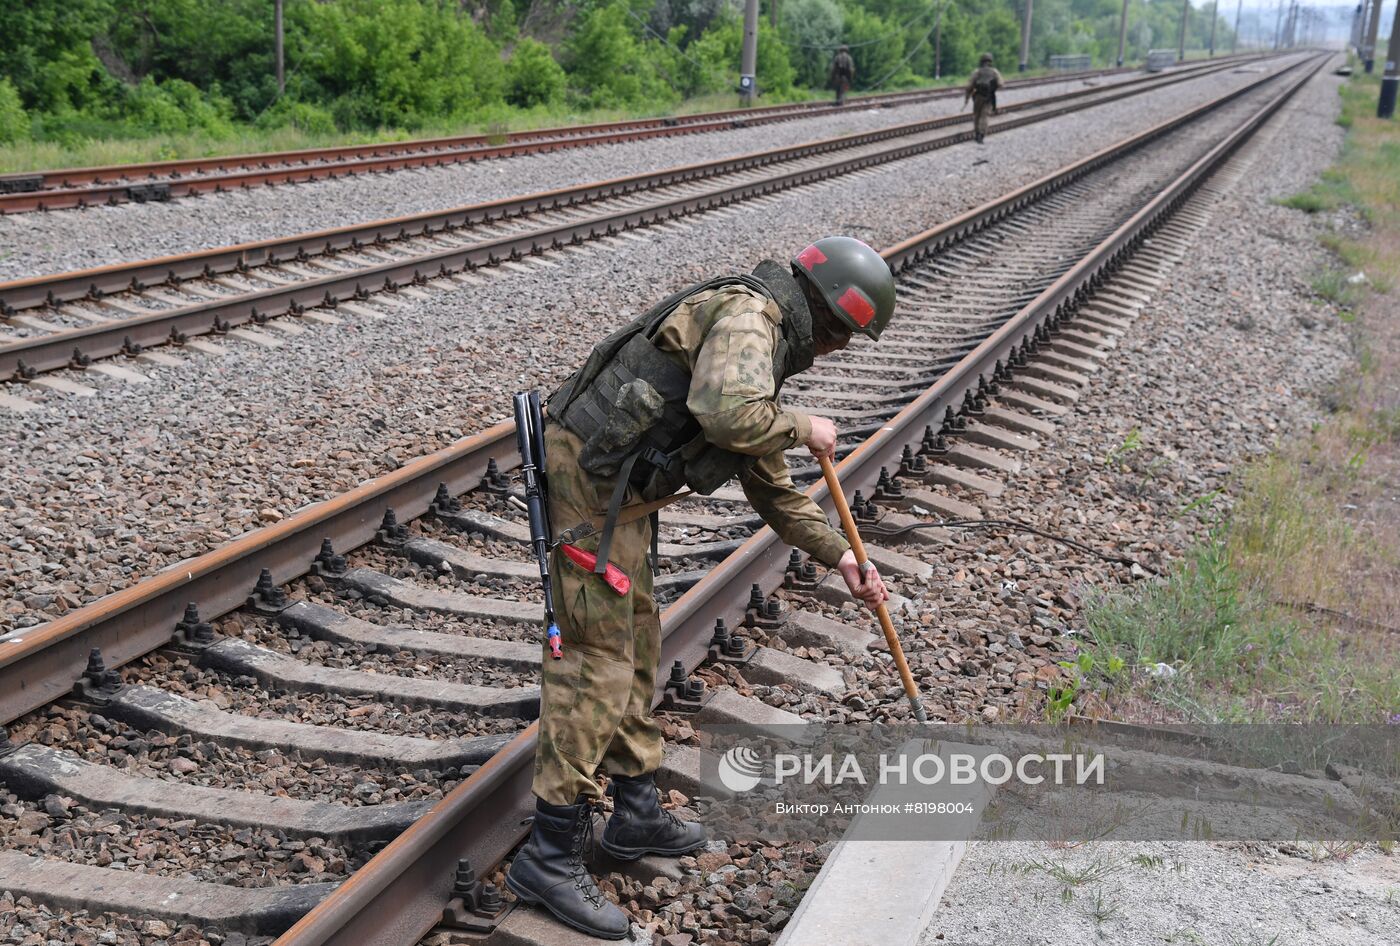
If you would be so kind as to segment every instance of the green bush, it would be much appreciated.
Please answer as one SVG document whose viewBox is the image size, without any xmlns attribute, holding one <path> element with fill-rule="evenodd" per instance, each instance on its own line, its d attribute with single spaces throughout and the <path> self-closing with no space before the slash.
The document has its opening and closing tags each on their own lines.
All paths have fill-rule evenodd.
<svg viewBox="0 0 1400 946">
<path fill-rule="evenodd" d="M 331 111 L 313 104 L 282 97 L 260 115 L 255 124 L 261 129 L 271 129 L 289 127 L 314 135 L 325 135 L 334 134 L 339 128 Z"/>
<path fill-rule="evenodd" d="M 614 0 L 606 5 L 594 8 L 576 21 L 574 33 L 566 43 L 571 88 L 584 106 L 599 108 L 622 108 L 641 105 L 657 107 L 675 103 L 679 98 L 677 89 L 667 77 L 679 71 L 668 48 L 658 42 L 639 39 L 633 30 L 641 27 L 630 17 L 624 0 Z"/>
<path fill-rule="evenodd" d="M 217 136 L 230 134 L 232 129 L 227 116 L 232 107 L 227 103 L 209 99 L 191 84 L 179 79 L 169 79 L 159 84 L 147 76 L 139 85 L 129 89 L 121 110 L 123 117 L 145 130 L 160 133 L 176 133 L 192 131 L 204 131 Z"/>
<path fill-rule="evenodd" d="M 785 43 L 789 46 L 791 60 L 796 70 L 796 81 L 811 88 L 825 88 L 835 47 L 842 41 L 843 15 L 841 6 L 834 0 L 786 0 L 781 7 L 782 15 L 780 30 Z"/>
<path fill-rule="evenodd" d="M 22 106 L 18 92 L 8 78 L 0 77 L 0 143 L 10 143 L 28 139 L 30 135 L 30 119 Z"/>
<path fill-rule="evenodd" d="M 737 89 L 743 37 L 743 26 L 739 16 L 729 15 L 715 24 L 685 49 L 686 56 L 677 64 L 686 78 L 683 87 L 684 94 L 693 95 Z M 757 83 L 760 94 L 784 95 L 791 92 L 796 75 L 786 45 L 779 34 L 774 32 L 766 20 L 760 20 L 757 63 Z"/>
<path fill-rule="evenodd" d="M 506 65 L 506 99 L 510 104 L 527 108 L 536 106 L 553 104 L 562 98 L 566 83 L 565 72 L 554 59 L 548 47 L 538 41 L 526 38 L 517 44 L 510 59 Z"/>
</svg>

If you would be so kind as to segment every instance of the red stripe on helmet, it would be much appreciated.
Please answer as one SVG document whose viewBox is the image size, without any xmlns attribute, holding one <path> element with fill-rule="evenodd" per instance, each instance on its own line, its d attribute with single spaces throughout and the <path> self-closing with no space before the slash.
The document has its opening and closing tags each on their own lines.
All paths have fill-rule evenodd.
<svg viewBox="0 0 1400 946">
<path fill-rule="evenodd" d="M 875 310 L 868 300 L 856 288 L 851 287 L 839 298 L 837 305 L 862 328 L 866 327 L 874 317 Z"/>
<path fill-rule="evenodd" d="M 826 263 L 828 259 L 824 253 L 814 244 L 809 246 L 800 253 L 797 258 L 798 262 L 806 269 L 810 272 L 817 265 Z"/>
</svg>

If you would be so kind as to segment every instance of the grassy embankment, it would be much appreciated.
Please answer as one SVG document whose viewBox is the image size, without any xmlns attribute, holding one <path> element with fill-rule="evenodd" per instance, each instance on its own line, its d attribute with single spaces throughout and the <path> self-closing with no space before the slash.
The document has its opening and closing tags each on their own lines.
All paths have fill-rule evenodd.
<svg viewBox="0 0 1400 946">
<path fill-rule="evenodd" d="M 625 109 L 582 112 L 560 108 L 516 109 L 508 121 L 480 125 L 443 121 L 410 131 L 395 128 L 319 135 L 292 126 L 264 130 L 251 125 L 239 125 L 231 136 L 216 137 L 206 133 L 175 134 L 96 138 L 67 144 L 56 141 L 29 141 L 0 146 L 0 174 L 68 167 L 83 167 L 293 150 L 460 135 L 495 134 L 553 126 L 638 119 L 664 114 L 680 115 L 737 108 L 737 98 L 729 93 L 693 97 L 672 110 Z M 788 101 L 825 100 L 832 94 L 826 90 L 797 89 L 787 98 L 762 97 L 760 105 L 781 104 Z M 955 75 L 919 87 L 936 88 L 963 84 L 965 77 Z M 1048 74 L 1050 70 L 1033 70 L 1008 77 L 1018 79 Z M 857 103 L 860 98 L 896 90 L 852 94 L 851 99 Z M 1204 58 L 1204 52 L 1188 52 L 1187 60 Z"/>
<path fill-rule="evenodd" d="M 731 93 L 692 97 L 674 109 L 627 109 L 580 111 L 557 108 L 515 109 L 508 121 L 477 124 L 441 121 L 410 131 L 396 128 L 328 134 L 314 133 L 291 126 L 269 129 L 240 124 L 229 137 L 197 133 L 95 138 L 68 145 L 57 141 L 29 141 L 0 146 L 0 174 L 67 167 L 84 167 L 319 148 L 333 146 L 481 134 L 503 135 L 509 132 L 565 125 L 618 121 L 668 115 L 681 115 L 737 108 L 739 102 Z M 789 101 L 826 100 L 830 92 L 803 89 L 786 98 L 762 97 L 759 106 L 782 104 Z M 962 79 L 946 79 L 926 87 L 935 88 L 961 83 Z M 862 94 L 850 96 L 857 102 Z"/>
<path fill-rule="evenodd" d="M 1368 225 L 1358 237 L 1328 235 L 1335 263 L 1311 281 L 1320 308 L 1351 325 L 1359 362 L 1333 393 L 1334 412 L 1302 442 L 1288 444 L 1242 473 L 1232 511 L 1164 582 L 1097 600 L 1086 611 L 1092 645 L 1082 661 L 1108 703 L 1146 698 L 1182 718 L 1206 722 L 1283 721 L 1400 723 L 1400 567 L 1400 325 L 1396 325 L 1400 284 L 1400 122 L 1375 119 L 1379 77 L 1359 75 L 1342 88 L 1343 106 L 1338 122 L 1349 131 L 1340 158 L 1314 187 L 1281 203 L 1310 214 L 1351 207 Z M 1161 662 L 1176 670 L 1171 679 L 1149 676 L 1142 668 Z"/>
</svg>

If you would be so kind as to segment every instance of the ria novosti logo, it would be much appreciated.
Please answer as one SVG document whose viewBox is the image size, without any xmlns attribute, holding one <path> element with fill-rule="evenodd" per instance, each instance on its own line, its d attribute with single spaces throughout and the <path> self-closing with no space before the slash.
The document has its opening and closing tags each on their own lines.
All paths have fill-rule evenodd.
<svg viewBox="0 0 1400 946">
<path fill-rule="evenodd" d="M 756 750 L 746 746 L 737 746 L 724 753 L 718 764 L 718 775 L 725 787 L 734 792 L 747 792 L 756 787 L 761 780 L 763 764 Z"/>
</svg>

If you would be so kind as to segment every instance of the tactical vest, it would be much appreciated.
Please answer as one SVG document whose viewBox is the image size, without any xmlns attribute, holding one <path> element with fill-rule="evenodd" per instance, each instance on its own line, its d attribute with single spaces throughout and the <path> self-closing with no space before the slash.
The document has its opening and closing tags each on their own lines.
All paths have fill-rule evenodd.
<svg viewBox="0 0 1400 946">
<path fill-rule="evenodd" d="M 691 294 L 741 284 L 776 302 L 783 316 L 772 367 L 776 392 L 787 378 L 810 367 L 814 359 L 811 315 L 801 288 L 789 270 L 774 261 L 764 260 L 748 275 L 723 276 L 679 290 L 595 346 L 582 368 L 562 384 L 548 400 L 548 415 L 585 442 L 578 463 L 590 474 L 617 479 L 598 555 L 599 566 L 606 564 L 606 552 L 626 485 L 636 486 L 643 501 L 659 500 L 686 487 L 706 495 L 754 464 L 758 458 L 718 448 L 705 440 L 699 423 L 686 406 L 691 380 L 690 370 L 672 355 L 657 348 L 651 341 L 667 317 Z"/>
<path fill-rule="evenodd" d="M 998 85 L 996 75 L 990 67 L 980 67 L 973 75 L 973 95 L 978 99 L 994 103 Z"/>
</svg>

